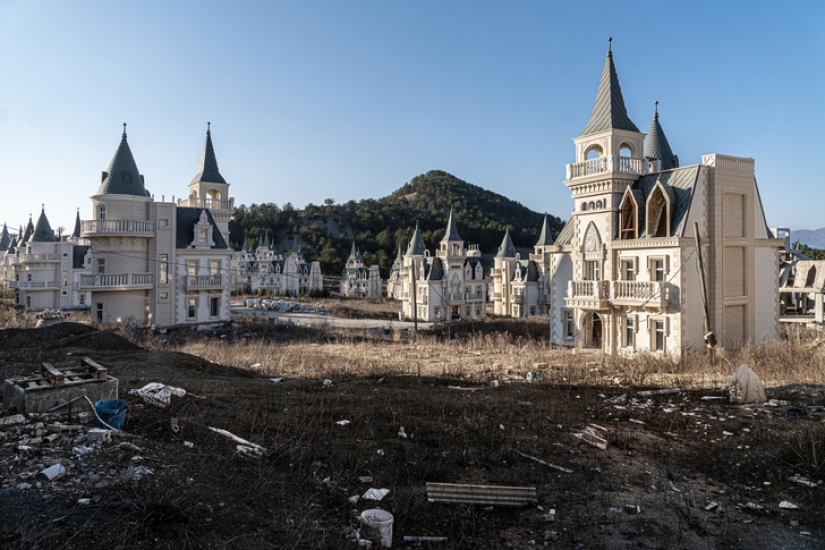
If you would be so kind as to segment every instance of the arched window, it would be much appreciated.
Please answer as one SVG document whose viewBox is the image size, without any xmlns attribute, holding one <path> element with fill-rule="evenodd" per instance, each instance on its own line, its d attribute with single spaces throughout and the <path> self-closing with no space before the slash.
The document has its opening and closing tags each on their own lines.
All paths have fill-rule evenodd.
<svg viewBox="0 0 825 550">
<path fill-rule="evenodd" d="M 620 149 L 619 153 L 620 157 L 624 157 L 629 158 L 633 157 L 633 151 L 632 147 L 628 144 L 627 143 L 623 143 L 620 147 Z"/>
<path fill-rule="evenodd" d="M 665 237 L 669 236 L 670 226 L 670 201 L 664 187 L 661 183 L 657 183 L 650 195 L 647 202 L 647 213 L 646 217 L 647 223 L 647 237 Z"/>
<path fill-rule="evenodd" d="M 620 211 L 620 230 L 619 239 L 621 240 L 638 238 L 637 223 L 637 207 L 629 191 L 623 199 Z"/>
<path fill-rule="evenodd" d="M 601 209 L 603 206 L 603 204 L 601 200 L 600 200 L 596 202 L 596 209 Z"/>
<path fill-rule="evenodd" d="M 588 209 L 587 204 L 585 201 L 583 204 L 582 202 L 581 209 L 583 211 L 587 211 Z"/>
<path fill-rule="evenodd" d="M 595 159 L 603 156 L 603 153 L 601 147 L 597 145 L 593 145 L 585 152 L 585 159 L 590 160 Z"/>
<path fill-rule="evenodd" d="M 588 205 L 588 210 L 593 210 L 597 207 L 595 207 L 595 204 L 592 200 Z"/>
</svg>

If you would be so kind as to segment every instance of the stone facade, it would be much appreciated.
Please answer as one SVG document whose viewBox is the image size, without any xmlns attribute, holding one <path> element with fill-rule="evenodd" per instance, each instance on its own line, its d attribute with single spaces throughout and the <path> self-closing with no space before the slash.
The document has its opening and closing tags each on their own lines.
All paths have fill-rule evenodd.
<svg viewBox="0 0 825 550">
<path fill-rule="evenodd" d="M 366 266 L 360 252 L 356 247 L 353 240 L 351 252 L 347 259 L 339 285 L 340 293 L 343 296 L 370 298 L 377 298 L 382 296 L 382 282 L 378 265 Z"/>
<path fill-rule="evenodd" d="M 234 288 L 240 292 L 263 293 L 273 296 L 296 296 L 323 289 L 323 280 L 319 262 L 306 262 L 301 253 L 296 239 L 289 254 L 276 252 L 267 232 L 254 250 L 250 250 L 245 241 L 241 251 L 234 253 L 232 259 L 232 271 L 234 275 Z"/>
</svg>

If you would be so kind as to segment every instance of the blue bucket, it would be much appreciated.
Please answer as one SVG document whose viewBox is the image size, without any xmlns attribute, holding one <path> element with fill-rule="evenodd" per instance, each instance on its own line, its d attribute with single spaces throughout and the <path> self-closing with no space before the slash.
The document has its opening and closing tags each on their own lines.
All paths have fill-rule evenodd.
<svg viewBox="0 0 825 550">
<path fill-rule="evenodd" d="M 106 428 L 100 421 L 101 419 L 113 428 L 120 430 L 126 419 L 128 411 L 128 406 L 125 401 L 117 399 L 110 399 L 108 400 L 101 400 L 96 402 L 95 407 L 96 415 L 94 425 L 99 428 Z"/>
</svg>

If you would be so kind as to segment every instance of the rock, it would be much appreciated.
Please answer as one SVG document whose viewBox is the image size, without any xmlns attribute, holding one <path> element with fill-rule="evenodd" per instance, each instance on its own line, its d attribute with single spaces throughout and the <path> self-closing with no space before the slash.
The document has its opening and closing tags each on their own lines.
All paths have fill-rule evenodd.
<svg viewBox="0 0 825 550">
<path fill-rule="evenodd" d="M 763 403 L 767 401 L 766 391 L 764 385 L 755 373 L 746 365 L 740 365 L 736 370 L 731 378 L 729 390 L 730 402 L 739 404 L 758 403 Z"/>
</svg>

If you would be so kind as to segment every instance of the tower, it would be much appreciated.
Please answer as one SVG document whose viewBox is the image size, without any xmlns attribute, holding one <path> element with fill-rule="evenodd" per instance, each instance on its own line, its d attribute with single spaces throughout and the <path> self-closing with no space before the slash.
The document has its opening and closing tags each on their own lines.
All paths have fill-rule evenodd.
<svg viewBox="0 0 825 550">
<path fill-rule="evenodd" d="M 229 243 L 229 224 L 234 208 L 234 199 L 229 197 L 229 185 L 220 173 L 211 137 L 211 123 L 208 122 L 204 145 L 197 173 L 188 186 L 189 196 L 188 200 L 179 202 L 178 206 L 185 206 L 205 208 L 209 209 L 226 243 Z"/>
</svg>

